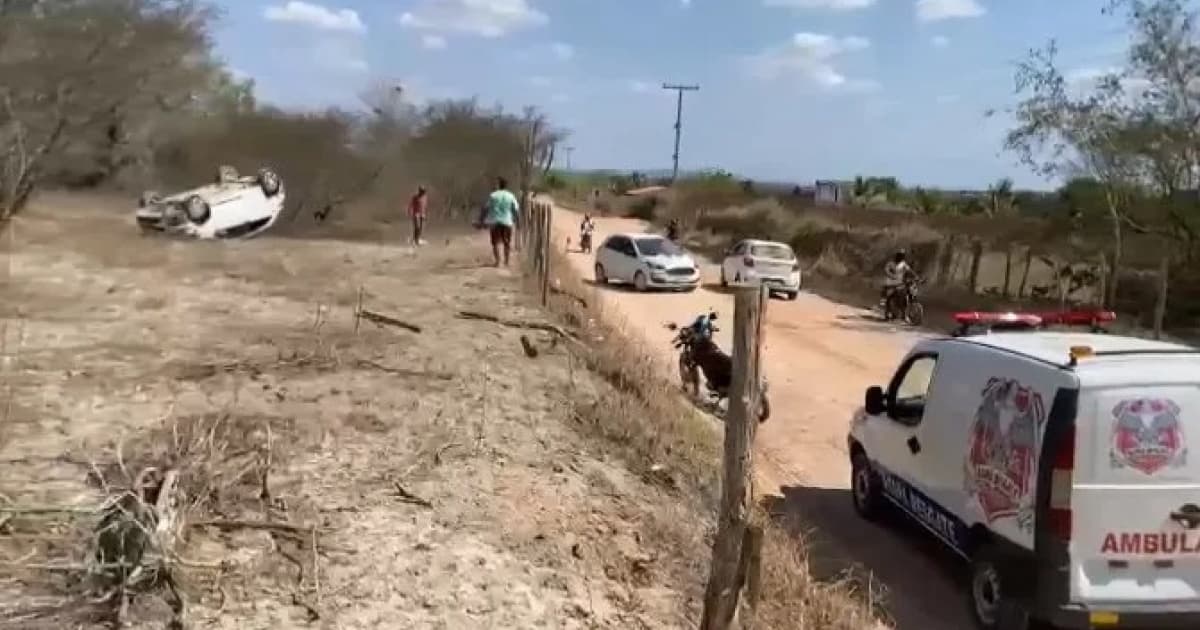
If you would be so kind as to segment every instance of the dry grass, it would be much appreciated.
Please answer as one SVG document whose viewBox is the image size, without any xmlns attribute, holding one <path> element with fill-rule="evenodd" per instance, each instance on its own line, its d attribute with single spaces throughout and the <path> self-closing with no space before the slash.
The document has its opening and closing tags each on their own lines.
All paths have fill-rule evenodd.
<svg viewBox="0 0 1200 630">
<path fill-rule="evenodd" d="M 721 433 L 719 421 L 697 409 L 665 375 L 672 373 L 659 354 L 646 349 L 643 341 L 631 334 L 619 315 L 605 311 L 593 287 L 575 275 L 562 253 L 554 253 L 552 265 L 558 295 L 550 305 L 566 322 L 581 326 L 591 349 L 583 358 L 588 366 L 602 376 L 608 387 L 591 401 L 580 399 L 573 410 L 582 430 L 599 437 L 633 470 L 675 492 L 687 507 L 688 519 L 672 519 L 655 531 L 655 544 L 672 549 L 693 549 L 701 539 L 707 552 L 715 533 L 714 519 L 720 492 Z M 761 508 L 754 517 L 765 525 L 763 564 L 764 589 L 758 615 L 759 627 L 785 629 L 800 628 L 852 630 L 881 626 L 877 588 L 867 579 L 848 576 L 832 581 L 820 581 L 813 576 L 799 524 L 775 520 Z M 706 552 L 695 561 L 693 579 L 705 579 L 708 573 Z"/>
</svg>

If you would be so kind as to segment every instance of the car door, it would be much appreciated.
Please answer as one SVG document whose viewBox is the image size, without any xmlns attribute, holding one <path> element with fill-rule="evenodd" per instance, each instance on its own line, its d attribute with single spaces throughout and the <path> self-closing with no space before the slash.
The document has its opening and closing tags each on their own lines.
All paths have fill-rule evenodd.
<svg viewBox="0 0 1200 630">
<path fill-rule="evenodd" d="M 735 278 L 739 277 L 743 257 L 747 248 L 747 243 L 743 241 L 737 244 L 727 252 L 722 262 L 722 266 L 724 277 L 727 282 L 733 282 Z"/>
<path fill-rule="evenodd" d="M 633 245 L 629 238 L 621 236 L 613 238 L 610 244 L 612 250 L 610 258 L 611 262 L 611 268 L 610 277 L 620 282 L 630 282 L 633 274 Z"/>
<path fill-rule="evenodd" d="M 937 436 L 953 418 L 945 414 L 937 396 L 940 362 L 939 354 L 934 351 L 918 351 L 909 356 L 895 373 L 886 393 L 886 412 L 880 416 L 870 419 L 874 454 L 872 463 L 880 477 L 885 496 L 894 504 L 954 550 L 960 550 L 965 536 L 960 520 L 935 497 L 933 476 L 938 458 L 951 455 L 940 451 Z"/>
</svg>

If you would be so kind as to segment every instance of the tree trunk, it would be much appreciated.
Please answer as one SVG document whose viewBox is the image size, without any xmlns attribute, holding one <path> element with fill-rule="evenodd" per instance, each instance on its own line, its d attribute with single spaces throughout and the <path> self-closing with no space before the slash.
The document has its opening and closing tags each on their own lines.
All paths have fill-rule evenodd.
<svg viewBox="0 0 1200 630">
<path fill-rule="evenodd" d="M 1108 280 L 1102 306 L 1109 309 L 1116 309 L 1117 292 L 1122 263 L 1123 245 L 1123 233 L 1120 214 L 1114 194 L 1110 191 L 1106 191 L 1106 197 L 1112 225 L 1112 233 L 1113 241 L 1112 245 L 1111 264 L 1108 276 Z"/>
<path fill-rule="evenodd" d="M 1159 273 L 1158 292 L 1154 314 L 1154 319 L 1153 330 L 1155 339 L 1161 339 L 1162 335 L 1167 306 L 1168 290 L 1169 255 L 1164 253 L 1161 259 Z"/>
<path fill-rule="evenodd" d="M 749 520 L 753 498 L 753 444 L 758 423 L 757 414 L 760 396 L 760 353 L 767 295 L 763 288 L 738 290 L 735 299 L 733 363 L 733 378 L 725 427 L 722 495 L 717 522 L 718 530 L 714 541 L 709 579 L 706 589 L 700 630 L 730 630 L 739 605 L 744 586 L 757 584 L 757 577 L 749 575 L 754 551 L 746 546 L 755 544 Z"/>
<path fill-rule="evenodd" d="M 1005 265 L 1003 285 L 1003 292 L 1002 294 L 1005 299 L 1009 299 L 1010 293 L 1011 272 L 1012 266 L 1012 246 L 1008 245 L 1006 248 L 1005 257 Z"/>
<path fill-rule="evenodd" d="M 971 261 L 969 275 L 969 288 L 972 295 L 978 294 L 978 280 L 983 252 L 983 242 L 977 239 L 972 242 Z"/>
<path fill-rule="evenodd" d="M 1018 289 L 1018 299 L 1023 299 L 1027 283 L 1032 261 L 1033 251 L 1032 247 L 1028 247 L 1026 250 L 1023 270 Z"/>
</svg>

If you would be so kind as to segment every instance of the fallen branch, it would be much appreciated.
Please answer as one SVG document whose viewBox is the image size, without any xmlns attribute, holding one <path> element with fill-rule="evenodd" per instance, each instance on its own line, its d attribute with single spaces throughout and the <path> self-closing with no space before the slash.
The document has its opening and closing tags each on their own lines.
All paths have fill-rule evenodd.
<svg viewBox="0 0 1200 630">
<path fill-rule="evenodd" d="M 429 501 L 413 494 L 402 486 L 399 482 L 392 482 L 398 496 L 402 501 L 427 508 L 433 508 L 433 504 Z"/>
<path fill-rule="evenodd" d="M 384 325 L 402 328 L 418 334 L 422 333 L 422 328 L 416 325 L 385 315 L 364 309 L 360 309 L 357 314 L 361 319 L 369 321 L 378 325 Z"/>
<path fill-rule="evenodd" d="M 259 521 L 249 520 L 204 520 L 188 523 L 187 527 L 215 527 L 219 529 L 248 529 L 281 531 L 304 534 L 311 532 L 315 526 L 298 524 L 287 522 Z"/>
<path fill-rule="evenodd" d="M 538 350 L 533 345 L 526 335 L 521 335 L 519 339 L 523 350 L 525 354 L 528 358 L 537 358 L 539 354 Z"/>
<path fill-rule="evenodd" d="M 438 448 L 434 455 L 434 461 L 435 465 L 440 465 L 442 462 L 442 458 L 445 452 L 449 449 L 462 446 L 462 443 L 452 442 L 444 445 Z"/>
<path fill-rule="evenodd" d="M 461 319 L 493 322 L 507 327 L 530 330 L 537 330 L 554 333 L 565 338 L 574 339 L 576 335 L 552 323 L 510 319 L 474 311 L 459 311 L 457 317 Z"/>
</svg>

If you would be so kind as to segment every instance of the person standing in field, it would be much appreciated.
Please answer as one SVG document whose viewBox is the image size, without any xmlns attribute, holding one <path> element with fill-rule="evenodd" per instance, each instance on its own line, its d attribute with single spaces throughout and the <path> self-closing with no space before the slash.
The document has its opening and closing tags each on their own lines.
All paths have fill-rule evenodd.
<svg viewBox="0 0 1200 630">
<path fill-rule="evenodd" d="M 419 246 L 424 244 L 422 238 L 424 222 L 425 222 L 427 209 L 427 192 L 424 186 L 419 186 L 415 195 L 412 196 L 409 203 L 408 213 L 412 222 L 412 240 L 414 245 Z"/>
<path fill-rule="evenodd" d="M 520 209 L 518 200 L 507 188 L 507 180 L 500 176 L 497 180 L 497 187 L 489 196 L 486 204 L 485 215 L 483 223 L 489 228 L 491 244 L 494 257 L 494 263 L 497 268 L 502 264 L 508 267 L 514 227 L 518 219 Z"/>
</svg>

